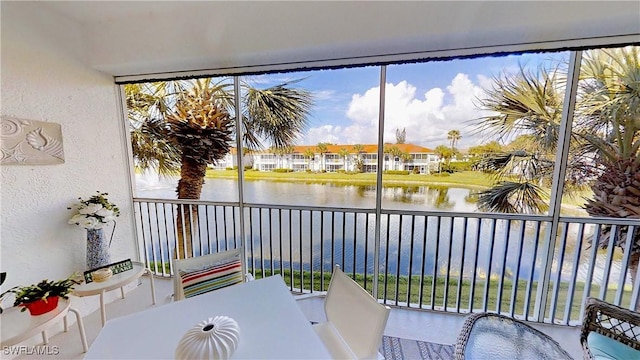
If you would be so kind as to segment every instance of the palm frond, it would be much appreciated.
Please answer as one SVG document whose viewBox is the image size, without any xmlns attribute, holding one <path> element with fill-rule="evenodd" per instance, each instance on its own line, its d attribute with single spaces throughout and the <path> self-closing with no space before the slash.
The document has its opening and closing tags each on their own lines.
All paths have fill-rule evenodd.
<svg viewBox="0 0 640 360">
<path fill-rule="evenodd" d="M 538 156 L 534 153 L 531 153 L 524 150 L 517 150 L 510 152 L 489 154 L 478 162 L 477 167 L 479 170 L 494 174 L 496 181 L 516 178 L 522 181 L 536 181 L 541 182 L 552 175 L 554 162 Z"/>
<path fill-rule="evenodd" d="M 522 213 L 526 214 L 533 213 L 541 213 L 548 210 L 548 203 L 543 200 L 546 195 L 545 191 L 540 187 L 530 182 L 522 182 L 502 181 L 491 188 L 478 193 L 478 204 L 479 208 L 485 211 L 509 213 Z"/>
<path fill-rule="evenodd" d="M 557 142 L 562 108 L 563 94 L 562 85 L 556 72 L 551 73 L 543 68 L 537 75 L 522 68 L 517 76 L 503 75 L 499 77 L 494 77 L 494 89 L 486 90 L 483 98 L 478 101 L 478 107 L 494 114 L 472 120 L 471 122 L 476 128 L 475 133 L 485 134 L 495 136 L 499 139 L 506 139 L 519 134 L 532 134 L 545 149 L 551 149 Z"/>
<path fill-rule="evenodd" d="M 580 118 L 584 119 L 583 126 L 588 127 L 593 139 L 598 137 L 608 142 L 616 144 L 615 152 L 602 153 L 610 160 L 638 157 L 638 139 L 640 135 L 640 51 L 637 46 L 617 49 L 589 51 L 583 62 L 581 80 L 580 106 L 577 111 Z"/>
<path fill-rule="evenodd" d="M 131 131 L 132 150 L 135 165 L 141 169 L 153 169 L 163 176 L 168 176 L 178 174 L 180 167 L 180 156 L 178 151 L 168 138 L 164 122 L 158 119 L 151 119 L 138 128 Z"/>
<path fill-rule="evenodd" d="M 313 105 L 312 95 L 308 90 L 286 87 L 290 83 L 285 83 L 265 89 L 259 89 L 251 87 L 246 89 L 246 94 L 243 99 L 247 111 L 245 119 L 251 125 L 246 125 L 246 129 L 251 129 L 257 137 L 267 139 L 276 147 L 285 147 L 293 144 L 297 138 L 308 126 L 308 117 Z"/>
</svg>

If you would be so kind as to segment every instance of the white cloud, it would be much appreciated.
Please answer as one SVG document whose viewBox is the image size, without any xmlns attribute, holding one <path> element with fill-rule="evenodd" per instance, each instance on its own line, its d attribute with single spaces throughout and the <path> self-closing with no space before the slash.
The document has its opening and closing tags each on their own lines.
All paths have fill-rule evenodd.
<svg viewBox="0 0 640 360">
<path fill-rule="evenodd" d="M 372 125 L 375 129 L 376 125 L 377 127 L 379 107 L 379 97 L 380 91 L 379 86 L 366 91 L 364 95 L 356 94 L 353 95 L 346 114 L 348 118 L 358 124 Z"/>
<path fill-rule="evenodd" d="M 377 143 L 377 125 L 375 126 L 375 130 L 372 131 L 372 127 L 359 125 L 355 124 L 345 128 L 343 134 L 341 134 L 343 139 L 346 140 L 341 143 L 352 144 L 366 144 Z"/>
<path fill-rule="evenodd" d="M 468 121 L 482 116 L 476 106 L 477 98 L 481 96 L 483 92 L 481 88 L 473 84 L 465 74 L 457 74 L 450 84 L 447 88 L 453 99 L 452 102 L 443 107 L 442 111 L 447 124 L 452 125 L 438 128 L 445 130 L 444 135 L 450 130 L 456 129 L 460 131 L 463 137 L 460 142 L 460 147 L 466 144 L 470 144 L 470 141 L 464 141 L 466 137 L 474 137 L 470 130 L 470 125 Z"/>
<path fill-rule="evenodd" d="M 493 86 L 495 82 L 494 82 L 493 78 L 480 74 L 479 74 L 477 79 L 479 87 L 483 89 L 491 89 Z"/>
<path fill-rule="evenodd" d="M 483 92 L 482 88 L 490 88 L 492 80 L 485 76 L 478 76 L 475 83 L 465 74 L 459 72 L 445 89 L 433 88 L 427 91 L 421 96 L 417 95 L 417 87 L 405 80 L 396 84 L 388 83 L 385 90 L 385 128 L 384 141 L 395 142 L 395 129 L 406 129 L 406 141 L 431 148 L 448 143 L 447 132 L 454 129 L 461 131 L 462 137 L 458 144 L 459 149 L 478 144 L 481 140 L 470 133 L 468 120 L 478 118 L 484 114 L 476 108 L 475 101 Z M 307 133 L 302 143 L 313 144 L 323 141 L 335 143 L 376 143 L 377 137 L 379 102 L 379 87 L 372 87 L 362 94 L 353 94 L 345 114 L 351 122 L 340 126 L 325 125 L 313 128 Z"/>
<path fill-rule="evenodd" d="M 306 144 L 310 145 L 319 143 L 320 142 L 337 143 L 341 143 L 345 141 L 340 137 L 344 129 L 340 126 L 327 125 L 323 125 L 319 127 L 312 128 L 307 132 L 300 143 L 301 144 Z"/>
<path fill-rule="evenodd" d="M 315 101 L 315 102 L 319 102 L 331 100 L 336 100 L 336 91 L 334 90 L 320 90 L 318 91 L 314 91 L 313 93 L 313 97 Z"/>
</svg>

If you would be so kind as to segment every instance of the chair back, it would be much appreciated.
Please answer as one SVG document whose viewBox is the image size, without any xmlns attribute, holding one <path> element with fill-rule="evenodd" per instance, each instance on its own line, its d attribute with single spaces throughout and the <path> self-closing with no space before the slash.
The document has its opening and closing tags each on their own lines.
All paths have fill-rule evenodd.
<svg viewBox="0 0 640 360">
<path fill-rule="evenodd" d="M 350 278 L 336 265 L 334 269 L 325 300 L 325 311 L 328 322 L 331 323 L 358 359 L 376 359 L 390 311 L 389 307 L 380 304 L 358 284 Z"/>
<path fill-rule="evenodd" d="M 640 358 L 640 313 L 604 301 L 596 298 L 589 297 L 586 302 L 580 339 L 583 349 L 585 359 L 592 359 L 601 356 L 616 358 L 632 358 L 636 359 Z"/>
<path fill-rule="evenodd" d="M 194 296 L 244 282 L 245 274 L 245 262 L 243 248 L 240 247 L 232 250 L 190 258 L 173 260 L 174 280 L 174 296 L 175 300 L 181 300 L 189 297 Z"/>
</svg>

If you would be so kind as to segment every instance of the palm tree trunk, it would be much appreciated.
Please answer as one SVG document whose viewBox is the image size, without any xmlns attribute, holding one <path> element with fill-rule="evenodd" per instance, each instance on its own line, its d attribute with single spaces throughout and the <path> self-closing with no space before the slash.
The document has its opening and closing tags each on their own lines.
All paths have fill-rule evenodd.
<svg viewBox="0 0 640 360">
<path fill-rule="evenodd" d="M 176 216 L 177 246 L 174 250 L 174 258 L 179 259 L 193 256 L 193 243 L 194 236 L 197 236 L 198 226 L 198 210 L 197 206 L 180 204 Z M 204 164 L 192 160 L 183 156 L 181 168 L 181 177 L 177 186 L 178 199 L 192 199 L 196 200 L 200 198 L 201 193 L 207 166 Z"/>
</svg>

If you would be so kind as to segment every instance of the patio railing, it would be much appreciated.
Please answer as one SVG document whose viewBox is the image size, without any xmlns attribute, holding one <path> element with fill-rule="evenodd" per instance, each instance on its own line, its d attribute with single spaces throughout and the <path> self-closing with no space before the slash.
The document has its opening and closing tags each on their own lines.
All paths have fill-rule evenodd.
<svg viewBox="0 0 640 360">
<path fill-rule="evenodd" d="M 631 240 L 624 249 L 613 246 L 621 235 L 631 239 L 640 229 L 639 222 L 621 219 L 559 218 L 557 235 L 549 242 L 552 217 L 520 215 L 383 210 L 377 227 L 375 210 L 275 205 L 244 204 L 242 219 L 239 204 L 199 201 L 134 199 L 138 236 L 144 260 L 157 275 L 172 276 L 170 259 L 175 256 L 177 242 L 192 243 L 192 257 L 242 246 L 241 223 L 245 226 L 245 241 L 248 269 L 257 278 L 281 273 L 291 290 L 304 293 L 327 290 L 333 264 L 338 264 L 367 290 L 383 302 L 392 306 L 460 313 L 492 311 L 531 321 L 571 325 L 580 324 L 585 297 L 592 296 L 629 308 L 637 302 L 639 283 L 633 284 L 628 269 Z M 192 232 L 176 231 L 176 218 L 188 221 L 188 208 L 197 209 L 197 221 L 192 222 Z M 606 250 L 591 245 L 605 227 L 613 231 Z"/>
</svg>

